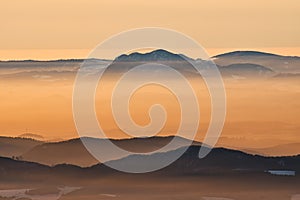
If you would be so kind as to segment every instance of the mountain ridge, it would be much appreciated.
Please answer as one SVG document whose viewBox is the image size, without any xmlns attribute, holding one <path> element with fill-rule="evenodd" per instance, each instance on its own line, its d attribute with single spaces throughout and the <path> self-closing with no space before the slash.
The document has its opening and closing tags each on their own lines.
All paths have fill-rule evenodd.
<svg viewBox="0 0 300 200">
<path fill-rule="evenodd" d="M 6 137 L 0 137 L 0 156 L 9 157 L 13 157 L 21 160 L 28 161 L 37 162 L 51 166 L 58 164 L 72 164 L 80 166 L 91 166 L 100 162 L 94 158 L 87 150 L 82 143 L 81 139 L 90 141 L 96 144 L 102 144 L 103 140 L 108 140 L 106 139 L 91 138 L 85 137 L 81 138 L 76 138 L 60 141 L 37 141 L 33 139 Z M 145 153 L 154 151 L 164 146 L 171 141 L 174 136 L 158 136 L 154 137 L 138 138 L 116 139 L 111 139 L 110 141 L 121 148 L 137 153 Z M 289 145 L 282 146 L 276 147 L 277 151 L 273 154 L 269 154 L 270 150 L 267 148 L 249 148 L 225 147 L 231 149 L 238 149 L 250 154 L 269 155 L 280 156 L 278 152 L 282 151 L 286 152 L 285 156 L 300 154 L 300 153 L 292 149 L 282 148 Z M 182 143 L 176 143 L 177 147 L 185 143 L 184 140 L 189 140 L 181 137 Z M 199 146 L 203 144 L 201 142 L 195 141 L 191 144 Z M 119 159 L 115 155 L 111 155 L 111 159 Z M 10 145 L 6 146 L 8 142 Z"/>
<path fill-rule="evenodd" d="M 235 51 L 232 51 L 216 55 L 211 57 L 212 58 L 228 57 L 235 56 L 264 56 L 279 57 L 283 57 L 296 58 L 300 58 L 299 56 L 288 56 L 272 53 L 259 51 L 247 50 L 243 51 L 239 50 Z"/>
<path fill-rule="evenodd" d="M 296 58 L 300 58 L 300 56 L 289 56 L 278 54 L 260 51 L 250 50 L 238 50 L 236 51 L 231 51 L 211 56 L 211 58 L 215 58 L 227 56 L 272 56 L 283 57 Z M 48 60 L 28 59 L 23 59 L 17 60 L 19 59 L 13 60 L 15 59 L 9 60 L 0 60 L 0 62 L 82 62 L 86 60 L 95 60 L 108 61 L 112 61 L 112 59 L 96 58 L 68 58 L 66 59 L 52 59 Z M 181 56 L 195 60 L 198 58 L 193 59 L 183 54 L 176 54 L 163 49 L 159 49 L 150 52 L 144 53 L 134 52 L 130 54 L 123 54 L 117 57 L 124 57 L 132 54 L 135 55 L 145 55 L 153 53 L 151 52 L 159 51 L 164 52 L 162 51 L 168 52 L 172 54 Z"/>
<path fill-rule="evenodd" d="M 55 142 L 45 143 L 38 145 L 18 156 L 23 160 L 36 162 L 47 165 L 51 166 L 53 165 L 66 163 L 67 164 L 72 164 L 80 166 L 90 166 L 98 163 L 99 161 L 94 158 L 88 151 L 82 143 L 83 139 L 85 142 L 97 145 L 101 145 L 101 148 L 108 150 L 110 146 L 107 146 L 106 139 L 84 137 L 82 138 L 76 138 L 64 141 L 59 142 Z M 126 150 L 133 152 L 140 153 L 144 153 L 151 152 L 164 146 L 170 142 L 175 136 L 163 136 L 159 137 L 155 137 L 139 138 L 117 139 L 109 139 L 112 143 Z M 178 140 L 175 146 L 174 145 L 170 147 L 171 149 L 177 147 L 176 145 L 181 146 L 187 143 L 188 139 L 177 137 Z M 120 155 L 110 154 L 106 155 L 107 159 L 118 159 Z M 192 143 L 194 144 L 201 145 L 201 143 L 196 141 Z"/>
<path fill-rule="evenodd" d="M 199 159 L 198 155 L 200 147 L 198 146 L 190 146 L 182 156 L 166 167 L 150 174 L 178 176 L 185 175 L 193 175 L 227 173 L 249 173 L 254 172 L 265 173 L 269 170 L 293 170 L 299 173 L 300 169 L 300 155 L 292 156 L 269 157 L 257 155 L 252 155 L 241 151 L 224 148 L 214 148 L 204 159 Z M 87 167 L 82 167 L 69 164 L 60 164 L 52 166 L 49 166 L 34 162 L 16 160 L 9 158 L 0 157 L 0 177 L 11 175 L 19 178 L 22 177 L 29 178 L 30 172 L 44 176 L 54 176 L 58 175 L 59 177 L 72 176 L 76 173 L 76 176 L 85 177 L 96 177 L 105 175 L 122 174 L 127 174 L 110 168 L 102 163 Z M 147 155 L 135 155 L 108 162 L 123 162 L 123 165 L 137 165 L 133 161 L 139 161 L 147 159 L 151 161 L 152 157 L 163 156 L 167 157 L 180 149 L 173 150 L 163 153 L 158 153 Z M 132 157 L 137 157 L 137 159 L 132 159 Z"/>
<path fill-rule="evenodd" d="M 186 56 L 184 56 L 181 54 L 176 54 L 163 49 L 158 49 L 150 52 L 144 53 L 142 53 L 136 52 L 128 54 L 123 54 L 114 59 L 114 63 L 115 61 L 118 62 L 129 62 L 134 61 L 132 62 L 143 61 L 179 61 L 183 60 L 187 58 L 191 59 L 193 59 Z"/>
</svg>

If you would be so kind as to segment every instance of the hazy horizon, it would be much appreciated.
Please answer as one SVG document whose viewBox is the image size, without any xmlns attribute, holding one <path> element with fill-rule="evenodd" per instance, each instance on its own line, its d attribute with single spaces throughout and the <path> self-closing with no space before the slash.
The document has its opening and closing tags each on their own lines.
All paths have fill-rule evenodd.
<svg viewBox="0 0 300 200">
<path fill-rule="evenodd" d="M 28 60 L 47 61 L 65 59 L 86 59 L 93 49 L 4 49 L 0 49 L 0 61 L 17 61 Z M 287 56 L 295 56 L 300 57 L 300 47 L 277 47 L 272 48 L 262 47 L 256 48 L 209 48 L 205 49 L 205 50 L 209 57 L 213 57 L 217 55 L 237 51 L 253 51 L 269 53 L 278 55 Z M 100 59 L 108 59 L 112 60 L 113 58 L 104 56 Z M 194 58 L 192 55 L 188 57 Z M 123 53 L 128 53 L 127 51 Z"/>
<path fill-rule="evenodd" d="M 243 72 L 238 69 L 226 72 L 223 76 L 227 95 L 227 117 L 221 137 L 226 138 L 231 138 L 233 142 L 226 139 L 219 144 L 225 145 L 238 144 L 235 138 L 240 138 L 247 147 L 265 147 L 300 142 L 300 137 L 296 134 L 299 130 L 299 99 L 299 79 L 292 77 L 276 77 L 276 75 L 294 73 L 299 75 L 299 70 L 293 65 L 287 68 L 272 60 L 267 62 L 263 60 L 262 67 L 273 70 L 272 74 L 265 78 L 260 76 L 260 72 L 255 75 L 246 74 L 251 72 Z M 72 96 L 74 80 L 80 63 L 38 63 L 31 65 L 20 62 L 12 66 L 2 63 L 0 74 L 2 78 L 0 81 L 2 90 L 9 92 L 0 94 L 3 103 L 0 106 L 1 110 L 8 114 L 0 116 L 0 120 L 3 124 L 0 131 L 2 136 L 17 136 L 27 132 L 41 135 L 47 140 L 64 140 L 78 137 L 72 114 Z M 133 101 L 130 105 L 132 110 L 132 117 L 139 125 L 146 125 L 149 121 L 147 110 L 153 103 L 162 103 L 171 117 L 166 126 L 159 132 L 159 136 L 175 135 L 179 120 L 177 100 L 165 89 L 157 86 L 149 85 L 132 96 Z M 114 122 L 109 105 L 109 94 L 118 78 L 108 77 L 101 80 L 97 89 L 96 102 L 97 115 L 99 122 L 110 138 L 126 138 L 130 137 L 122 132 Z M 197 92 L 197 96 L 200 100 L 201 120 L 196 140 L 203 141 L 210 119 L 210 108 L 207 90 L 201 79 L 190 78 L 191 83 Z M 220 66 L 242 61 L 235 61 L 238 57 L 230 61 L 226 58 L 214 60 Z M 254 59 L 253 62 L 259 62 Z"/>
</svg>

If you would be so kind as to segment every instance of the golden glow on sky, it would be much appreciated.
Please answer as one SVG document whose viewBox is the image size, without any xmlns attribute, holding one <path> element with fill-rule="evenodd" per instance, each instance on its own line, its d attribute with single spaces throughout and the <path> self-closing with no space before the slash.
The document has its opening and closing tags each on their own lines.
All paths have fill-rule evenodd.
<svg viewBox="0 0 300 200">
<path fill-rule="evenodd" d="M 267 0 L 263 1 L 259 0 L 246 1 L 234 0 L 206 0 L 200 1 L 196 0 L 176 1 L 148 1 L 128 0 L 124 1 L 94 0 L 71 0 L 29 0 L 25 1 L 12 0 L 1 2 L 0 21 L 1 25 L 0 50 L 1 54 L 0 59 L 47 59 L 79 57 L 83 57 L 100 42 L 115 34 L 129 29 L 153 26 L 173 29 L 192 37 L 200 43 L 212 55 L 221 53 L 221 49 L 245 49 L 270 50 L 276 48 L 278 53 L 285 54 L 299 55 L 300 39 L 299 40 L 300 30 L 299 22 L 300 16 L 300 4 L 298 0 Z"/>
</svg>

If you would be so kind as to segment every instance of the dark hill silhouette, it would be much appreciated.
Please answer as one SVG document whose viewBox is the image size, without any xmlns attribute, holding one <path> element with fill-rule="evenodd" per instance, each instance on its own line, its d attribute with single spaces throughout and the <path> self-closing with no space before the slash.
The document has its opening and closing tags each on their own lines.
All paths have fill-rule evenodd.
<svg viewBox="0 0 300 200">
<path fill-rule="evenodd" d="M 213 56 L 212 58 L 228 57 L 233 56 L 282 56 L 280 55 L 279 55 L 271 53 L 262 52 L 256 51 L 232 51 L 234 52 L 230 52 L 217 55 Z"/>
<path fill-rule="evenodd" d="M 191 146 L 179 159 L 170 165 L 160 171 L 160 173 L 167 174 L 195 174 L 218 173 L 222 173 L 243 172 L 241 171 L 250 172 L 263 172 L 267 170 L 273 169 L 280 170 L 291 170 L 300 171 L 300 155 L 296 156 L 284 157 L 267 157 L 256 155 L 251 155 L 240 151 L 227 149 L 223 148 L 214 148 L 205 158 L 201 159 L 198 158 L 198 155 L 200 147 L 198 146 Z M 143 165 L 146 161 L 150 163 L 156 161 L 163 157 L 172 157 L 172 155 L 177 153 L 178 150 L 175 150 L 164 153 L 161 153 L 149 155 L 134 155 L 114 161 L 108 161 L 111 163 L 118 163 L 123 166 L 129 167 L 133 169 L 138 166 L 141 167 L 148 167 Z"/>
<path fill-rule="evenodd" d="M 94 158 L 86 149 L 79 138 L 66 141 L 50 143 L 46 143 L 36 146 L 25 153 L 21 155 L 21 159 L 28 161 L 36 162 L 47 165 L 67 164 L 71 164 L 80 166 L 84 167 L 94 165 L 100 162 Z M 170 142 L 173 138 L 173 136 L 168 137 L 161 137 L 139 138 L 126 139 L 116 140 L 110 140 L 115 144 L 124 149 L 133 152 L 142 153 L 151 152 L 160 148 L 164 146 Z M 106 148 L 105 147 L 104 139 L 88 138 L 81 138 L 97 145 L 101 145 L 102 148 Z M 107 159 L 120 159 L 119 155 L 107 155 Z M 183 144 L 178 144 L 179 147 L 185 143 L 186 139 L 180 138 Z M 195 145 L 202 145 L 198 142 L 194 142 Z M 169 150 L 176 149 L 175 148 Z"/>
<path fill-rule="evenodd" d="M 294 56 L 285 56 L 268 53 L 263 52 L 251 51 L 233 51 L 235 52 L 231 52 L 218 55 L 214 56 L 213 59 L 216 64 L 220 66 L 226 66 L 239 63 L 245 63 L 243 64 L 249 63 L 263 66 L 268 68 L 278 73 L 299 73 L 300 71 L 300 57 Z"/>
<path fill-rule="evenodd" d="M 120 56 L 115 59 L 115 62 L 131 62 L 150 61 L 181 61 L 185 58 L 189 58 L 188 57 L 184 57 L 178 54 L 175 54 L 168 51 L 162 49 L 158 49 L 147 53 L 137 53 L 137 52 L 129 54 L 129 55 L 124 54 Z"/>
<path fill-rule="evenodd" d="M 86 149 L 79 138 L 60 142 L 43 142 L 25 138 L 16 138 L 0 137 L 0 156 L 5 157 L 12 157 L 26 161 L 35 162 L 51 166 L 59 164 L 71 164 L 86 167 L 98 164 L 99 161 L 94 158 Z M 145 153 L 154 151 L 164 146 L 172 140 L 173 136 L 167 137 L 134 138 L 130 139 L 111 140 L 113 143 L 126 150 L 137 153 Z M 288 144 L 286 145 L 282 145 L 270 148 L 261 148 L 247 149 L 237 148 L 252 154 L 257 154 L 269 156 L 274 155 L 295 155 L 300 153 L 297 150 L 297 144 Z M 93 142 L 97 145 L 103 145 L 103 139 L 87 138 L 83 139 Z M 107 161 L 111 160 L 120 159 L 120 157 L 116 155 L 107 155 Z M 201 146 L 201 142 L 194 142 L 193 145 Z M 176 144 L 180 146 L 185 143 L 185 139 L 182 138 L 182 144 Z M 168 150 L 173 150 L 177 148 L 175 147 Z M 294 148 L 290 149 L 292 145 Z"/>
<path fill-rule="evenodd" d="M 6 157 L 10 157 L 14 156 L 15 157 L 19 156 L 33 148 L 38 145 L 42 144 L 44 142 L 36 140 L 35 140 L 31 138 L 27 138 L 15 137 L 16 138 L 10 137 L 0 137 L 0 156 Z"/>
<path fill-rule="evenodd" d="M 234 151 L 226 149 L 214 149 L 205 159 L 199 160 L 197 156 L 199 147 L 190 147 L 186 153 L 179 159 L 169 166 L 156 172 L 141 174 L 133 174 L 123 173 L 112 169 L 102 164 L 87 168 L 82 168 L 70 165 L 60 165 L 52 167 L 42 165 L 35 163 L 24 162 L 0 157 L 0 182 L 2 194 L 8 193 L 6 189 L 14 189 L 12 192 L 25 188 L 32 189 L 26 194 L 39 195 L 32 199 L 50 199 L 48 195 L 60 188 L 67 186 L 80 188 L 79 190 L 60 198 L 76 200 L 89 199 L 93 200 L 104 199 L 137 199 L 205 199 L 262 199 L 283 200 L 294 199 L 295 194 L 299 194 L 299 156 L 289 157 L 278 157 L 270 158 L 258 156 L 252 156 L 238 151 Z M 296 170 L 296 176 L 277 176 L 264 172 L 265 169 L 283 169 Z M 0 199 L 25 199 L 14 196 L 8 198 L 1 196 Z M 166 156 L 173 152 L 167 152 Z"/>
<path fill-rule="evenodd" d="M 126 55 L 126 54 L 121 55 L 114 60 L 96 59 L 91 58 L 86 60 L 82 59 L 48 60 L 50 61 L 23 60 L 17 61 L 0 61 L 0 70 L 4 70 L 5 74 L 0 74 L 1 79 L 13 80 L 17 78 L 27 78 L 32 80 L 34 75 L 36 77 L 45 75 L 53 77 L 53 80 L 60 78 L 72 78 L 75 76 L 78 69 L 84 61 L 90 63 L 94 66 L 111 63 L 108 72 L 124 72 L 140 64 L 151 63 L 156 63 L 165 64 L 178 70 L 185 75 L 190 76 L 198 75 L 198 73 L 191 65 L 188 61 L 206 62 L 200 59 L 195 60 L 184 55 L 170 52 L 161 49 L 146 53 L 139 53 L 137 52 Z M 213 60 L 218 66 L 222 67 L 234 65 L 249 65 L 248 69 L 252 63 L 253 67 L 251 71 L 256 69 L 255 64 L 269 69 L 276 73 L 284 75 L 287 74 L 300 74 L 300 57 L 294 56 L 285 56 L 262 52 L 252 51 L 235 51 L 213 56 Z M 232 76 L 231 72 L 237 73 L 232 66 L 232 69 L 225 74 Z M 150 67 L 148 72 L 153 72 Z M 7 74 L 11 69 L 16 69 Z M 239 70 L 239 67 L 235 69 Z M 259 72 L 257 69 L 257 75 Z"/>
<path fill-rule="evenodd" d="M 188 175 L 231 174 L 265 173 L 266 170 L 294 170 L 297 174 L 300 170 L 300 155 L 296 156 L 274 157 L 266 157 L 247 154 L 240 151 L 233 150 L 222 148 L 214 148 L 209 155 L 203 159 L 198 159 L 199 146 L 190 146 L 187 150 L 180 158 L 170 165 L 158 171 L 145 174 L 143 175 L 152 177 L 158 175 L 158 177 L 165 176 L 173 176 L 171 177 Z M 2 181 L 9 180 L 22 181 L 56 180 L 64 180 L 76 178 L 87 179 L 97 179 L 103 177 L 126 174 L 115 170 L 108 167 L 103 164 L 98 164 L 91 167 L 83 168 L 76 166 L 63 164 L 52 167 L 47 166 L 36 163 L 13 160 L 14 159 L 0 157 L 0 180 Z M 148 155 L 136 155 L 109 162 L 121 162 L 125 165 L 128 165 L 134 167 L 147 160 L 155 159 L 159 157 L 167 157 L 177 152 L 178 150 Z"/>
<path fill-rule="evenodd" d="M 151 69 L 154 64 L 163 64 L 171 67 L 177 70 L 181 73 L 186 76 L 191 76 L 198 75 L 198 71 L 197 71 L 190 62 L 194 60 L 188 57 L 181 54 L 176 54 L 162 49 L 158 49 L 147 53 L 139 53 L 135 52 L 128 55 L 124 54 L 118 57 L 109 65 L 104 74 L 113 74 L 119 76 L 131 69 L 139 65 L 145 64 L 149 64 L 149 66 L 146 73 L 152 73 L 156 72 Z M 158 73 L 163 73 L 163 71 L 159 71 Z"/>
</svg>

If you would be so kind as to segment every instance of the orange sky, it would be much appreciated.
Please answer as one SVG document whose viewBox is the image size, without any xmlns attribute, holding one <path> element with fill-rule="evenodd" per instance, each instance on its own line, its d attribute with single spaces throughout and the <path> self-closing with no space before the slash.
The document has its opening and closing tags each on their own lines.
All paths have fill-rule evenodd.
<svg viewBox="0 0 300 200">
<path fill-rule="evenodd" d="M 267 0 L 263 1 L 257 0 L 248 0 L 244 1 L 236 0 L 197 0 L 175 1 L 168 0 L 162 1 L 149 1 L 127 0 L 123 1 L 97 0 L 42 0 L 29 0 L 25 1 L 12 0 L 1 2 L 0 23 L 1 23 L 0 52 L 0 60 L 15 59 L 46 59 L 83 57 L 100 42 L 115 34 L 129 29 L 152 26 L 173 29 L 188 35 L 198 41 L 212 55 L 224 52 L 224 50 L 245 49 L 264 50 L 286 55 L 300 55 L 299 49 L 300 45 L 300 28 L 299 24 L 300 14 L 300 4 L 298 0 Z"/>
</svg>

